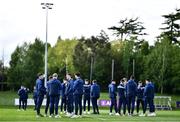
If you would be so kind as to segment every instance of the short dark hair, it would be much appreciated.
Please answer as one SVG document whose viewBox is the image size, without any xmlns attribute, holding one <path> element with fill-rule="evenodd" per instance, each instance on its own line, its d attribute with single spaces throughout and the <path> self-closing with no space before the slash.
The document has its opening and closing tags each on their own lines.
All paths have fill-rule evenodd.
<svg viewBox="0 0 180 122">
<path fill-rule="evenodd" d="M 38 72 L 37 77 L 39 77 L 44 74 L 41 73 L 39 73 Z"/>
<path fill-rule="evenodd" d="M 148 78 L 145 79 L 148 81 L 150 81 L 150 79 Z"/>
<path fill-rule="evenodd" d="M 80 77 L 80 73 L 78 72 L 74 74 L 77 76 Z"/>
<path fill-rule="evenodd" d="M 69 73 L 66 74 L 72 77 L 73 76 Z"/>
<path fill-rule="evenodd" d="M 48 79 L 52 79 L 53 78 L 51 74 L 48 78 Z"/>
<path fill-rule="evenodd" d="M 134 76 L 132 74 L 130 78 L 133 79 L 134 79 Z"/>
<path fill-rule="evenodd" d="M 84 80 L 89 82 L 89 80 L 87 79 Z"/>
<path fill-rule="evenodd" d="M 68 81 L 65 77 L 63 80 L 64 81 Z"/>
<path fill-rule="evenodd" d="M 54 72 L 53 77 L 58 77 L 58 75 L 59 74 L 55 73 Z"/>
<path fill-rule="evenodd" d="M 91 82 L 96 83 L 97 83 L 97 80 L 94 80 Z"/>
</svg>

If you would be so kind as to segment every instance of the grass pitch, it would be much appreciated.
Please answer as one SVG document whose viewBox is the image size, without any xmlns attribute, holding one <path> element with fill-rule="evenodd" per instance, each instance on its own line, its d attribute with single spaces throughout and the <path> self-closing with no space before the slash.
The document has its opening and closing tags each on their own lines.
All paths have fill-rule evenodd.
<svg viewBox="0 0 180 122">
<path fill-rule="evenodd" d="M 83 115 L 83 117 L 81 118 L 72 119 L 64 116 L 64 114 L 61 115 L 61 118 L 50 118 L 48 117 L 36 118 L 36 112 L 31 109 L 33 108 L 28 108 L 27 111 L 17 111 L 17 109 L 13 107 L 14 108 L 8 108 L 2 107 L 4 108 L 0 108 L 0 121 L 9 122 L 35 122 L 33 121 L 42 122 L 76 122 L 74 121 L 81 122 L 79 121 L 86 122 L 116 122 L 125 121 L 134 122 L 132 121 L 143 122 L 180 122 L 180 111 L 157 111 L 157 116 L 155 117 L 141 117 L 135 116 L 131 117 L 125 116 L 124 117 L 120 116 L 108 116 L 109 110 L 102 109 L 104 110 L 100 110 L 100 115 Z M 45 109 L 41 109 L 41 113 L 43 113 Z"/>
<path fill-rule="evenodd" d="M 17 108 L 19 107 L 14 107 L 14 98 L 18 98 L 18 96 L 16 92 L 12 92 L 8 91 L 10 92 L 0 92 L 0 122 L 44 122 L 122 122 L 126 121 L 133 122 L 157 122 L 180 122 L 180 110 L 174 111 L 157 111 L 157 116 L 155 117 L 141 117 L 135 116 L 131 117 L 125 116 L 126 117 L 118 116 L 108 116 L 109 110 L 110 109 L 100 108 L 100 115 L 86 115 L 81 118 L 74 119 L 68 118 L 61 114 L 62 118 L 58 118 L 58 119 L 46 117 L 40 118 L 36 118 L 36 112 L 34 112 L 32 107 L 28 107 L 27 111 L 17 111 Z M 179 95 L 177 96 L 173 95 L 175 96 L 172 96 L 172 105 L 175 106 L 175 101 L 179 101 L 180 100 L 180 96 Z M 101 93 L 101 99 L 109 99 L 107 93 Z M 41 109 L 41 113 L 44 113 L 44 109 L 45 108 Z M 32 98 L 32 94 L 31 95 L 30 93 L 29 98 Z"/>
</svg>

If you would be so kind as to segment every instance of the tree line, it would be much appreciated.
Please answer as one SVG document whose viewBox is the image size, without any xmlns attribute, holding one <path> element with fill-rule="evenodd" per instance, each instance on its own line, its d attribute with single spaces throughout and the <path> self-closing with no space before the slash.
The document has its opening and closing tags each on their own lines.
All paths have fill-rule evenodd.
<svg viewBox="0 0 180 122">
<path fill-rule="evenodd" d="M 165 27 L 159 28 L 163 30 L 161 34 L 157 38 L 154 45 L 150 46 L 147 40 L 139 39 L 139 37 L 146 35 L 145 30 L 143 23 L 139 21 L 139 18 L 126 18 L 119 21 L 118 26 L 114 26 L 107 28 L 115 34 L 113 35 L 119 38 L 116 40 L 110 41 L 108 35 L 102 30 L 99 35 L 88 38 L 82 37 L 78 39 L 77 38 L 67 39 L 63 39 L 59 36 L 55 45 L 54 46 L 48 45 L 48 74 L 53 74 L 51 73 L 57 72 L 62 80 L 67 72 L 71 73 L 80 72 L 83 78 L 88 79 L 91 77 L 98 80 L 102 88 L 106 88 L 111 80 L 111 74 L 112 58 L 114 61 L 114 80 L 118 81 L 122 78 L 125 77 L 129 78 L 134 72 L 134 74 L 136 81 L 142 81 L 146 78 L 150 78 L 154 82 L 156 86 L 156 90 L 161 93 L 178 93 L 180 90 L 180 22 L 179 24 L 180 16 L 180 9 L 176 9 L 175 12 L 167 15 L 163 15 L 164 20 L 163 27 L 165 24 Z M 10 67 L 8 68 L 2 68 L 2 63 L 0 63 L 0 82 L 4 81 L 8 83 L 8 87 L 17 89 L 20 85 L 24 85 L 31 88 L 35 85 L 36 76 L 38 72 L 44 72 L 44 57 L 45 43 L 39 39 L 37 37 L 33 43 L 26 43 L 26 42 L 22 45 L 16 47 L 15 51 L 11 54 Z M 92 68 L 92 76 L 90 76 L 91 72 L 91 66 Z"/>
</svg>

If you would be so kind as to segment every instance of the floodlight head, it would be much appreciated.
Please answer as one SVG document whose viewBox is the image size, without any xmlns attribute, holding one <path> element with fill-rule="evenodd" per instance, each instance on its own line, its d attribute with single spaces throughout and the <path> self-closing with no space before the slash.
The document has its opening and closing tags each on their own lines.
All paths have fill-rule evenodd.
<svg viewBox="0 0 180 122">
<path fill-rule="evenodd" d="M 53 5 L 53 3 L 46 3 L 46 5 Z"/>
</svg>

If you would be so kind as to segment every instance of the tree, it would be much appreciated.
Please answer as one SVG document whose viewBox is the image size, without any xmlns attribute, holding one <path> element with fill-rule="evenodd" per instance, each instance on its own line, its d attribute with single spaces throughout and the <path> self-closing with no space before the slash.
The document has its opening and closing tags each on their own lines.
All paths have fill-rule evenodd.
<svg viewBox="0 0 180 122">
<path fill-rule="evenodd" d="M 4 81 L 3 80 L 3 62 L 4 61 L 0 60 L 0 82 Z"/>
<path fill-rule="evenodd" d="M 169 78 L 169 84 L 168 89 L 170 85 L 171 88 L 173 89 L 171 89 L 173 93 L 179 93 L 180 91 L 180 81 L 179 83 L 180 79 L 180 62 L 179 64 L 180 60 L 180 52 L 179 54 L 180 50 L 180 47 L 176 45 L 172 45 L 171 55 L 170 56 L 172 61 L 171 62 L 170 72 L 169 73 L 171 74 L 168 74 Z M 168 90 L 169 92 L 169 89 Z"/>
<path fill-rule="evenodd" d="M 125 41 L 123 47 L 123 56 L 122 59 L 123 57 L 122 63 L 124 72 L 125 70 L 125 75 L 127 78 L 131 75 L 133 74 L 133 66 L 132 65 L 134 54 L 133 50 L 134 46 L 134 41 L 130 40 L 132 41 Z"/>
<path fill-rule="evenodd" d="M 139 18 L 138 17 L 134 19 L 133 18 L 129 19 L 125 18 L 124 20 L 120 20 L 119 22 L 119 26 L 113 26 L 107 29 L 113 30 L 114 32 L 114 36 L 115 34 L 118 38 L 120 35 L 120 40 L 122 41 L 127 39 L 129 37 L 136 37 L 140 35 L 148 35 L 142 31 L 146 28 L 142 25 L 143 23 L 138 21 Z"/>
<path fill-rule="evenodd" d="M 18 88 L 21 84 L 22 86 L 24 82 L 24 78 L 25 76 L 23 75 L 24 71 L 24 67 L 23 69 L 24 63 L 24 61 L 28 47 L 28 45 L 29 44 L 25 43 L 21 46 L 17 46 L 14 52 L 12 53 L 10 63 L 10 67 L 8 71 L 8 80 L 10 84 L 10 88 Z"/>
<path fill-rule="evenodd" d="M 8 81 L 9 81 L 11 86 L 9 87 L 17 89 L 21 85 L 32 88 L 34 86 L 36 77 L 38 72 L 43 72 L 44 60 L 44 43 L 38 39 L 35 39 L 35 42 L 31 44 L 24 43 L 22 46 L 17 46 L 15 50 L 12 54 L 11 56 L 10 67 L 8 73 Z"/>
<path fill-rule="evenodd" d="M 54 47 L 53 47 L 49 49 L 48 58 L 49 59 L 48 64 L 49 74 L 51 74 L 55 72 L 57 72 L 61 78 L 66 74 L 66 70 L 71 73 L 75 72 L 74 64 L 73 63 L 73 59 L 74 49 L 77 44 L 78 43 L 76 39 L 66 39 L 64 40 L 60 39 L 62 40 L 57 40 L 57 42 Z"/>
<path fill-rule="evenodd" d="M 24 77 L 25 78 L 23 78 L 26 86 L 30 87 L 31 89 L 35 85 L 35 81 L 38 73 L 40 72 L 44 72 L 44 55 L 45 45 L 41 40 L 36 38 L 34 43 L 30 44 L 29 45 L 25 56 L 23 60 L 24 62 L 23 68 L 24 72 L 23 71 Z"/>
<path fill-rule="evenodd" d="M 97 37 L 91 36 L 93 37 L 89 38 L 86 39 L 82 37 L 79 41 L 75 48 L 75 50 L 73 58 L 73 63 L 75 67 L 76 71 L 82 72 L 81 73 L 84 78 L 89 78 L 90 70 L 91 58 L 93 58 L 93 79 L 97 79 L 98 80 L 102 83 L 109 81 L 110 81 L 111 77 L 111 55 L 111 46 L 106 35 L 106 34 L 103 33 L 99 35 L 101 36 L 95 36 Z"/>
<path fill-rule="evenodd" d="M 176 13 L 172 13 L 167 15 L 163 15 L 161 16 L 165 18 L 165 22 L 162 24 L 167 26 L 163 28 L 160 28 L 164 31 L 160 36 L 160 37 L 167 36 L 168 36 L 169 40 L 170 38 L 170 43 L 172 43 L 179 44 L 180 46 L 180 41 L 178 41 L 178 39 L 180 36 L 180 9 L 176 9 Z"/>
<path fill-rule="evenodd" d="M 171 79 L 169 75 L 172 74 L 169 72 L 171 72 L 170 68 L 172 63 L 170 62 L 172 61 L 171 58 L 172 45 L 169 45 L 169 40 L 168 38 L 164 38 L 160 41 L 162 42 L 157 42 L 154 49 L 152 51 L 147 57 L 145 60 L 146 60 L 145 65 L 146 73 L 146 77 L 150 78 L 153 82 L 154 80 L 157 85 L 158 85 L 158 88 L 161 94 L 164 92 L 164 88 L 168 83 Z"/>
</svg>

